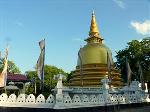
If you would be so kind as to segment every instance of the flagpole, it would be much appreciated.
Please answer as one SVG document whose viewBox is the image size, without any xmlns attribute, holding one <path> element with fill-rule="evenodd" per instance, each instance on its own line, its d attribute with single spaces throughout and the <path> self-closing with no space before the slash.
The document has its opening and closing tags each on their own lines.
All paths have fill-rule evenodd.
<svg viewBox="0 0 150 112">
<path fill-rule="evenodd" d="M 6 74 L 5 79 L 5 85 L 4 90 L 5 88 L 5 92 L 7 95 L 6 86 L 7 76 Z M 7 75 L 7 70 L 6 69 L 6 73 Z"/>
<path fill-rule="evenodd" d="M 36 81 L 36 76 L 35 78 L 34 84 L 35 92 L 35 96 L 37 94 L 37 90 Z"/>
<path fill-rule="evenodd" d="M 43 57 L 43 61 L 42 74 L 42 93 L 44 90 L 44 68 L 45 62 L 44 64 L 45 60 L 45 38 L 44 40 L 44 47 L 43 51 L 44 51 Z"/>
</svg>

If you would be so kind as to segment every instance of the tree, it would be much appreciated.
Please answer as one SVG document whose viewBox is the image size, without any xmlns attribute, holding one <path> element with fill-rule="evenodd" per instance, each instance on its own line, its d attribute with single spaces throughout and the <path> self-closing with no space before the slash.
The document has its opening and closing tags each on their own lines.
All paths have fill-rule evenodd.
<svg viewBox="0 0 150 112">
<path fill-rule="evenodd" d="M 70 83 L 70 78 L 71 80 L 73 76 L 71 75 L 73 75 L 73 71 L 69 72 L 71 73 L 67 73 L 66 78 L 66 84 L 69 83 Z"/>
<path fill-rule="evenodd" d="M 18 67 L 17 67 L 13 61 L 8 60 L 8 73 L 20 73 L 20 71 Z M 0 61 L 0 71 L 1 73 L 4 67 L 4 63 L 2 62 L 4 62 L 4 58 L 1 58 Z"/>
<path fill-rule="evenodd" d="M 118 51 L 116 57 L 117 58 L 116 67 L 121 70 L 122 77 L 126 83 L 127 79 L 126 72 L 126 66 L 125 68 L 126 64 L 125 62 L 126 58 L 127 58 L 131 68 L 132 72 L 132 80 L 136 79 L 139 80 L 140 80 L 140 77 L 138 72 L 139 64 L 138 64 L 139 62 L 142 67 L 143 71 L 143 73 L 145 81 L 150 81 L 150 37 L 146 37 L 148 38 L 144 38 L 142 41 L 134 40 L 130 41 L 132 42 L 127 43 L 128 45 L 125 49 L 121 50 Z"/>
<path fill-rule="evenodd" d="M 53 79 L 54 75 L 61 74 L 65 75 L 66 77 L 67 73 L 63 71 L 64 70 L 58 68 L 54 66 L 49 65 L 45 65 L 44 68 L 44 90 L 43 94 L 46 96 L 48 96 L 52 88 L 53 89 L 56 85 L 56 81 L 54 80 Z M 26 71 L 26 74 L 29 80 L 30 78 L 31 82 L 34 78 L 36 78 L 37 88 L 37 94 L 40 94 L 40 81 L 39 79 L 36 71 Z M 33 85 L 33 83 L 29 88 L 29 93 L 33 93 L 33 87 L 34 89 Z"/>
</svg>

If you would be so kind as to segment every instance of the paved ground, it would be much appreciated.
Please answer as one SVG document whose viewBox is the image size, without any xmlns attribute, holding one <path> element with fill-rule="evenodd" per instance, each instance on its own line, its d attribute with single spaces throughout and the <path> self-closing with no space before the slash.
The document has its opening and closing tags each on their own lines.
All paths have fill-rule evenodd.
<svg viewBox="0 0 150 112">
<path fill-rule="evenodd" d="M 6 107 L 0 107 L 0 112 L 150 112 L 150 106 L 141 107 L 137 105 L 137 107 L 134 107 L 134 105 L 126 105 L 126 108 L 125 106 L 123 110 L 123 106 L 122 108 L 111 106 L 113 107 L 105 108 L 101 107 L 87 108 L 89 107 L 85 108 L 78 108 L 68 109 L 60 110 L 62 109 L 58 110 L 49 109 L 33 108 L 22 108 Z"/>
<path fill-rule="evenodd" d="M 139 107 L 138 109 L 138 107 L 130 109 L 126 109 L 119 111 L 115 111 L 118 112 L 150 112 L 150 106 L 146 106 L 148 107 Z"/>
</svg>

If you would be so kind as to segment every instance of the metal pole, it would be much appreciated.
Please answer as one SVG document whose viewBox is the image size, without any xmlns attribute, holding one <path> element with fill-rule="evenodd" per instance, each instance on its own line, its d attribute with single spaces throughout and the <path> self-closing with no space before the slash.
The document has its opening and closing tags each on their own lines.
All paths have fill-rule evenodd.
<svg viewBox="0 0 150 112">
<path fill-rule="evenodd" d="M 43 69 L 42 80 L 42 92 L 44 92 L 44 71 L 45 59 L 45 38 L 44 40 L 44 51 L 43 55 L 44 53 L 43 58 L 43 64 L 42 71 Z"/>
<path fill-rule="evenodd" d="M 6 87 L 5 85 L 4 89 L 6 94 L 7 94 Z"/>
<path fill-rule="evenodd" d="M 35 77 L 34 87 L 35 91 L 35 96 L 37 92 L 36 82 L 36 78 Z"/>
</svg>

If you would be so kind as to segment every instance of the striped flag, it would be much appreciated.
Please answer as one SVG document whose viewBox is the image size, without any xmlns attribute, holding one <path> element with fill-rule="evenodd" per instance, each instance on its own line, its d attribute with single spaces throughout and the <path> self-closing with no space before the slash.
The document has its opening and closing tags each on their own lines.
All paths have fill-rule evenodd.
<svg viewBox="0 0 150 112">
<path fill-rule="evenodd" d="M 126 66 L 127 78 L 127 85 L 130 86 L 131 80 L 131 76 L 132 70 L 131 72 L 130 66 L 126 57 Z"/>
<path fill-rule="evenodd" d="M 8 58 L 7 60 L 8 54 L 8 46 L 6 49 L 6 52 L 4 60 L 4 67 L 2 73 L 0 75 L 0 87 L 5 87 L 6 86 L 7 78 L 7 74 L 8 62 Z"/>
<path fill-rule="evenodd" d="M 42 39 L 39 43 L 40 48 L 41 52 L 37 62 L 37 72 L 38 76 L 41 81 L 41 89 L 43 89 L 44 79 L 44 67 L 45 53 L 45 38 L 43 41 Z"/>
<path fill-rule="evenodd" d="M 111 74 L 111 70 L 112 68 L 111 67 L 112 65 L 109 54 L 107 51 L 107 64 L 108 74 L 108 78 L 110 81 L 111 83 L 112 79 Z"/>
</svg>

